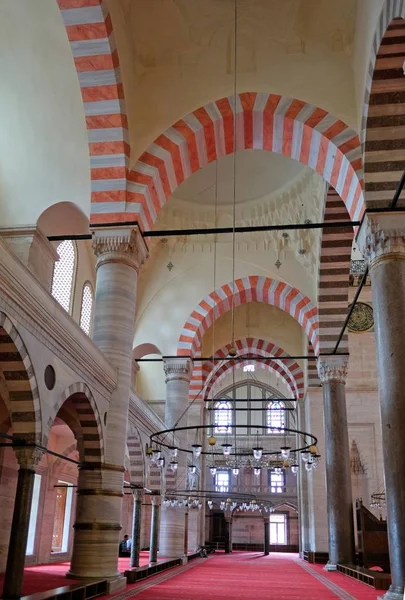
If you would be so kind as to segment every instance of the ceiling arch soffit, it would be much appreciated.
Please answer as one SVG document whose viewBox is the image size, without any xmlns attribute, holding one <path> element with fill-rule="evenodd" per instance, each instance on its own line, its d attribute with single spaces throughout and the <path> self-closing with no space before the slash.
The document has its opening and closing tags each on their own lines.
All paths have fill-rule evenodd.
<svg viewBox="0 0 405 600">
<path fill-rule="evenodd" d="M 246 338 L 244 339 L 236 340 L 234 344 L 238 351 L 238 356 L 246 356 L 246 361 L 243 361 L 244 364 L 255 362 L 253 356 L 267 357 L 270 359 L 273 357 L 287 357 L 289 356 L 283 349 L 268 341 L 256 338 Z M 302 399 L 304 395 L 304 375 L 302 370 L 296 361 L 291 359 L 283 361 L 270 361 L 274 368 L 293 388 L 293 393 L 296 398 Z M 210 361 L 206 361 L 202 366 L 203 374 L 206 384 L 206 391 L 208 393 L 218 376 L 217 374 L 224 363 Z M 226 359 L 231 348 L 231 344 L 228 344 L 215 352 L 215 357 Z M 258 366 L 263 362 L 266 364 L 267 361 L 257 361 Z M 225 364 L 232 365 L 232 361 L 227 361 Z"/>
<path fill-rule="evenodd" d="M 130 150 L 128 142 L 128 123 L 118 53 L 116 47 L 111 19 L 106 2 L 101 0 L 83 0 L 79 3 L 75 0 L 56 0 L 65 26 L 78 76 L 83 102 L 88 137 L 91 173 L 91 222 L 123 221 L 119 213 L 125 213 L 127 190 L 127 173 Z M 105 208 L 112 205 L 116 208 L 112 211 Z M 129 220 L 132 216 L 125 214 L 125 220 Z"/>
<path fill-rule="evenodd" d="M 292 158 L 313 169 L 335 188 L 344 201 L 352 219 L 360 218 L 364 210 L 362 185 L 363 178 L 360 141 L 357 134 L 344 123 L 322 109 L 298 100 L 265 93 L 243 93 L 236 96 L 236 150 L 253 149 L 267 150 Z M 234 151 L 234 134 L 235 100 L 232 96 L 218 100 L 198 109 L 176 123 L 157 138 L 140 158 L 129 174 L 127 210 L 132 213 L 138 209 L 140 224 L 146 229 L 151 228 L 164 204 L 182 182 L 207 164 Z M 114 212 L 114 206 L 110 205 L 110 213 Z"/>
<path fill-rule="evenodd" d="M 292 316 L 302 327 L 313 344 L 317 355 L 319 351 L 319 333 L 318 312 L 317 308 L 308 297 L 295 288 L 286 283 L 261 276 L 248 276 L 225 284 L 204 298 L 193 311 L 186 321 L 179 338 L 177 356 L 195 356 L 200 351 L 201 341 L 204 334 L 215 320 L 231 309 L 233 302 L 235 307 L 254 301 L 261 302 L 280 308 Z"/>
<path fill-rule="evenodd" d="M 384 0 L 376 28 L 370 53 L 370 60 L 366 80 L 361 129 L 361 141 L 364 154 L 366 203 L 368 208 L 376 208 L 388 206 L 393 197 L 403 171 L 403 135 L 401 131 L 405 122 L 405 103 L 403 97 L 403 69 L 405 46 L 405 8 L 403 0 Z M 403 202 L 403 193 L 400 198 Z"/>
<path fill-rule="evenodd" d="M 322 233 L 319 266 L 318 307 L 319 313 L 319 344 L 321 353 L 328 353 L 333 351 L 347 314 L 349 299 L 349 282 L 351 259 L 351 252 L 354 234 L 352 229 L 342 229 L 338 227 L 324 229 Z M 330 186 L 325 202 L 324 222 L 348 221 L 349 217 L 345 205 L 334 189 Z M 339 352 L 348 352 L 348 336 L 347 331 L 343 336 L 339 348 Z"/>
</svg>

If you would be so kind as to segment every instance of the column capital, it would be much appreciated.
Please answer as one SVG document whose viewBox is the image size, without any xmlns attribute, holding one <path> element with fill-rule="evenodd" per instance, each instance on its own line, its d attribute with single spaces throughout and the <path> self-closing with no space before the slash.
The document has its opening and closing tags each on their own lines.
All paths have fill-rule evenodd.
<svg viewBox="0 0 405 600">
<path fill-rule="evenodd" d="M 365 260 L 371 269 L 378 263 L 382 261 L 400 257 L 405 258 L 405 211 L 387 212 L 378 213 L 366 213 L 357 236 L 357 242 Z"/>
<path fill-rule="evenodd" d="M 142 502 L 144 498 L 144 489 L 142 488 L 134 488 L 130 491 L 132 491 L 133 499 L 135 502 L 140 501 L 138 502 Z"/>
<path fill-rule="evenodd" d="M 152 495 L 151 498 L 151 504 L 154 506 L 160 506 L 161 502 L 161 496 L 159 495 Z"/>
<path fill-rule="evenodd" d="M 92 244 L 97 260 L 96 268 L 106 263 L 116 262 L 126 264 L 132 267 L 138 272 L 148 256 L 148 249 L 138 228 L 119 227 L 103 228 L 93 230 L 93 240 Z"/>
<path fill-rule="evenodd" d="M 322 384 L 325 384 L 333 381 L 335 382 L 346 383 L 348 367 L 348 356 L 330 355 L 332 356 L 320 356 L 317 361 L 318 374 Z"/>
<path fill-rule="evenodd" d="M 164 370 L 166 377 L 165 382 L 177 380 L 185 381 L 190 383 L 193 367 L 192 360 L 187 357 L 175 357 L 177 358 L 164 359 Z"/>
<path fill-rule="evenodd" d="M 30 470 L 34 470 L 41 460 L 44 454 L 44 450 L 36 447 L 15 447 L 14 450 L 17 460 L 21 469 Z"/>
</svg>

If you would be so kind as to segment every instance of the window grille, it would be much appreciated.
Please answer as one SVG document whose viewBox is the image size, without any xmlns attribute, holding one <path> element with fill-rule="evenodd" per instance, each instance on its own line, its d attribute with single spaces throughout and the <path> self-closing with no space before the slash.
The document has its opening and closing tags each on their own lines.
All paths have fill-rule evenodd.
<svg viewBox="0 0 405 600">
<path fill-rule="evenodd" d="M 230 402 L 224 401 L 223 400 L 216 403 L 214 409 L 214 417 L 215 433 L 230 433 L 232 429 L 232 407 Z"/>
<path fill-rule="evenodd" d="M 285 475 L 284 471 L 279 472 L 279 471 L 275 469 L 271 469 L 269 472 L 269 486 L 271 489 L 271 493 L 283 493 L 285 490 Z"/>
<path fill-rule="evenodd" d="M 230 481 L 230 474 L 228 470 L 223 470 L 221 471 L 217 471 L 216 475 L 215 476 L 215 491 L 218 492 L 227 492 L 229 491 Z"/>
<path fill-rule="evenodd" d="M 57 251 L 60 258 L 55 263 L 52 282 L 52 295 L 67 312 L 70 312 L 73 286 L 73 280 L 76 258 L 75 246 L 71 240 L 65 240 L 58 245 Z"/>
<path fill-rule="evenodd" d="M 90 335 L 91 327 L 92 316 L 93 302 L 93 291 L 91 285 L 88 283 L 86 283 L 83 288 L 82 297 L 81 307 L 80 322 L 80 326 L 84 332 L 88 335 Z"/>
<path fill-rule="evenodd" d="M 283 402 L 279 401 L 272 401 L 267 404 L 266 416 L 267 432 L 272 434 L 277 433 L 283 433 L 285 425 L 285 406 Z"/>
</svg>

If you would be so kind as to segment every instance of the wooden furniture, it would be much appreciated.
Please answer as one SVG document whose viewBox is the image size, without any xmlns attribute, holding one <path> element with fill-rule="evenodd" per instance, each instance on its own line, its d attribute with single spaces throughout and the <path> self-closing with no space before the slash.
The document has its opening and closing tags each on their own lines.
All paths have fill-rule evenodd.
<svg viewBox="0 0 405 600">
<path fill-rule="evenodd" d="M 358 543 L 359 565 L 367 569 L 378 566 L 388 573 L 390 569 L 387 530 L 387 526 L 386 521 L 376 518 L 362 503 L 360 499 L 356 503 L 356 511 L 358 538 Z"/>
<path fill-rule="evenodd" d="M 321 552 L 305 551 L 304 550 L 303 555 L 304 560 L 310 563 L 322 564 L 326 564 L 328 562 L 329 554 L 326 552 Z"/>
<path fill-rule="evenodd" d="M 61 600 L 89 600 L 105 594 L 107 593 L 107 580 L 95 581 L 70 585 L 60 587 L 42 592 L 37 592 L 23 597 L 19 600 L 52 600 L 56 599 Z"/>
<path fill-rule="evenodd" d="M 342 565 L 338 564 L 337 569 L 344 574 L 360 581 L 378 590 L 388 590 L 391 583 L 391 578 L 390 574 L 376 571 L 372 571 L 353 565 Z"/>
</svg>

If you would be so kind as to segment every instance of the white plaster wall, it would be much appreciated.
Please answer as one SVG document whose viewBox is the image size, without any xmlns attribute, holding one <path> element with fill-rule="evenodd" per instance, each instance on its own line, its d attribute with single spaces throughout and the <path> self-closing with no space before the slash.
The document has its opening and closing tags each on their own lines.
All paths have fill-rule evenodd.
<svg viewBox="0 0 405 600">
<path fill-rule="evenodd" d="M 58 201 L 70 201 L 75 203 L 88 215 L 90 208 L 90 182 L 87 138 L 81 94 L 69 44 L 56 0 L 1 0 L 0 5 L 0 70 L 2 77 L 0 100 L 1 125 L 0 142 L 0 220 L 3 226 L 35 224 L 43 210 Z"/>
</svg>

